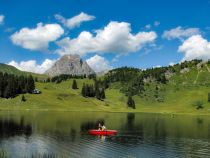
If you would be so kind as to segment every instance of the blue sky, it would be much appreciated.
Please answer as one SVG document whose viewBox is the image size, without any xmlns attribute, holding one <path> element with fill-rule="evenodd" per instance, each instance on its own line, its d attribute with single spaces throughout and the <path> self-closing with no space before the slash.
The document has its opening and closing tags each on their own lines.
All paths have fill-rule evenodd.
<svg viewBox="0 0 210 158">
<path fill-rule="evenodd" d="M 210 46 L 209 42 L 210 28 L 210 0 L 176 0 L 172 1 L 162 0 L 52 0 L 30 0 L 14 0 L 8 1 L 4 0 L 0 0 L 0 17 L 5 17 L 0 22 L 0 63 L 8 63 L 20 69 L 25 70 L 39 72 L 36 67 L 44 70 L 63 54 L 72 54 L 77 53 L 81 55 L 84 60 L 88 60 L 91 66 L 99 71 L 103 69 L 97 65 L 103 63 L 104 70 L 108 69 L 123 66 L 129 66 L 141 68 L 147 68 L 155 66 L 162 66 L 167 65 L 185 60 L 191 60 L 196 58 L 205 60 L 210 58 Z M 43 30 L 49 27 L 45 25 L 51 25 L 50 30 L 51 28 L 55 33 L 54 37 L 50 32 L 44 41 L 41 35 Z M 66 22 L 76 16 L 80 16 L 76 20 L 80 20 L 76 25 L 73 20 L 72 26 Z M 30 31 L 41 29 L 33 38 Z M 55 15 L 61 16 L 65 22 L 55 17 Z M 89 33 L 79 38 L 84 31 Z M 36 43 L 39 38 L 44 42 Z M 106 34 L 111 30 L 111 36 Z M 104 37 L 108 37 L 107 38 L 103 44 Z M 81 20 L 86 16 L 86 21 Z M 24 27 L 29 30 L 24 32 Z M 41 23 L 39 29 L 37 23 Z M 82 39 L 88 37 L 88 41 Z M 43 65 L 47 58 L 48 62 Z M 27 32 L 30 36 L 28 40 Z M 142 33 L 147 33 L 144 37 Z"/>
</svg>

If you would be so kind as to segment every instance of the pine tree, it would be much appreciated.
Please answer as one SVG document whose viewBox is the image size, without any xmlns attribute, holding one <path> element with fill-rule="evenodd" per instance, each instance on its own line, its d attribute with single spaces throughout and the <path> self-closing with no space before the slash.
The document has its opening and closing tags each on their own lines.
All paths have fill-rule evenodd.
<svg viewBox="0 0 210 158">
<path fill-rule="evenodd" d="M 72 85 L 72 89 L 78 89 L 76 80 L 74 78 Z"/>
<path fill-rule="evenodd" d="M 129 107 L 133 107 L 131 108 L 135 109 L 135 102 L 130 95 L 128 98 L 127 105 Z"/>
<path fill-rule="evenodd" d="M 26 101 L 26 99 L 24 95 L 22 95 L 21 101 L 24 102 Z"/>
<path fill-rule="evenodd" d="M 106 98 L 105 93 L 105 92 L 104 88 L 102 88 L 100 97 L 102 98 L 100 99 L 105 99 Z"/>
<path fill-rule="evenodd" d="M 27 79 L 27 92 L 30 93 L 35 89 L 35 86 L 34 81 L 32 76 L 30 75 Z"/>
<path fill-rule="evenodd" d="M 95 97 L 100 100 L 100 94 L 99 87 L 99 83 L 96 79 L 95 82 Z"/>
<path fill-rule="evenodd" d="M 3 73 L 0 72 L 0 97 L 2 97 L 4 92 L 3 85 Z"/>
<path fill-rule="evenodd" d="M 86 97 L 86 87 L 84 83 L 83 82 L 82 91 L 81 93 L 83 97 Z"/>
<path fill-rule="evenodd" d="M 90 89 L 89 92 L 90 92 L 89 97 L 94 97 L 95 95 L 94 89 L 93 85 L 90 85 L 89 88 Z"/>
<path fill-rule="evenodd" d="M 50 82 L 50 78 L 47 78 L 46 82 Z"/>
<path fill-rule="evenodd" d="M 208 102 L 210 102 L 210 91 L 208 94 Z"/>
<path fill-rule="evenodd" d="M 136 109 L 135 102 L 132 98 L 132 108 L 135 109 Z"/>
<path fill-rule="evenodd" d="M 13 94 L 12 90 L 13 86 L 12 88 L 12 83 L 10 79 L 8 79 L 8 82 L 6 88 L 5 86 L 4 94 L 4 98 L 8 98 L 6 99 L 11 98 L 12 98 Z"/>
</svg>

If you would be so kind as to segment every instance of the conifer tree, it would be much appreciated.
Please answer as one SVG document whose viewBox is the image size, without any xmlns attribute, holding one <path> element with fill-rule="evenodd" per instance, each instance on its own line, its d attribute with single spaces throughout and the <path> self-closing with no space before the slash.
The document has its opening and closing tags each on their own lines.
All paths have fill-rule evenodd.
<svg viewBox="0 0 210 158">
<path fill-rule="evenodd" d="M 72 89 L 78 89 L 76 80 L 74 78 L 72 85 Z"/>
<path fill-rule="evenodd" d="M 27 79 L 27 92 L 30 93 L 35 89 L 35 86 L 34 81 L 32 76 L 30 75 Z"/>
<path fill-rule="evenodd" d="M 210 91 L 208 94 L 208 102 L 210 102 Z"/>
<path fill-rule="evenodd" d="M 102 88 L 100 97 L 101 99 L 105 99 L 106 98 L 105 93 L 105 92 L 104 88 Z"/>
<path fill-rule="evenodd" d="M 82 91 L 81 93 L 83 97 L 86 97 L 86 87 L 84 83 L 83 82 Z"/>
<path fill-rule="evenodd" d="M 26 101 L 26 99 L 24 95 L 22 95 L 21 101 L 24 102 Z"/>
<path fill-rule="evenodd" d="M 127 105 L 129 107 L 133 107 L 131 108 L 135 109 L 135 102 L 130 95 L 128 98 Z"/>
</svg>

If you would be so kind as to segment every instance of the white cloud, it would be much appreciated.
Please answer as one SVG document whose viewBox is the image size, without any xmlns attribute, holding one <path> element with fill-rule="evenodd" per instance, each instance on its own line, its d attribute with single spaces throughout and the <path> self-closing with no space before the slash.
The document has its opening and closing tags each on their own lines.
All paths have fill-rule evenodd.
<svg viewBox="0 0 210 158">
<path fill-rule="evenodd" d="M 19 70 L 31 72 L 38 73 L 42 74 L 43 73 L 47 70 L 52 67 L 55 62 L 55 60 L 46 59 L 43 63 L 39 65 L 35 60 L 23 61 L 22 61 L 19 63 L 13 60 L 7 64 L 15 67 L 19 69 Z"/>
<path fill-rule="evenodd" d="M 43 25 L 42 23 L 38 23 L 36 28 L 32 28 L 32 29 L 26 27 L 21 29 L 20 31 L 14 33 L 11 37 L 11 39 L 13 43 L 26 49 L 33 50 L 47 50 L 48 48 L 49 42 L 51 42 L 57 40 L 63 33 L 64 35 L 64 31 L 60 25 L 56 24 L 49 24 Z"/>
<path fill-rule="evenodd" d="M 68 37 L 61 40 L 57 42 L 57 45 L 61 47 L 61 48 L 55 51 L 61 55 L 68 54 L 75 54 L 84 55 L 88 53 L 111 53 L 126 54 L 131 52 L 135 52 L 139 50 L 147 44 L 152 43 L 154 42 L 157 37 L 156 33 L 152 31 L 148 32 L 139 32 L 136 34 L 132 34 L 130 24 L 125 22 L 115 22 L 111 21 L 107 26 L 102 29 L 98 30 L 95 31 L 96 35 L 86 31 L 81 32 L 79 36 L 77 38 L 71 39 Z"/>
<path fill-rule="evenodd" d="M 155 65 L 157 66 L 153 66 L 153 68 L 159 68 L 163 66 L 160 65 Z"/>
<path fill-rule="evenodd" d="M 154 26 L 159 26 L 160 24 L 160 22 L 159 21 L 155 21 L 154 24 Z"/>
<path fill-rule="evenodd" d="M 63 25 L 69 28 L 70 29 L 74 29 L 72 28 L 78 27 L 82 24 L 81 23 L 93 20 L 95 19 L 95 17 L 91 15 L 89 15 L 85 13 L 81 12 L 80 14 L 71 18 L 67 19 L 62 16 L 58 14 L 55 15 L 55 18 L 63 24 L 65 24 Z"/>
<path fill-rule="evenodd" d="M 206 60 L 210 59 L 210 42 L 205 39 L 200 35 L 195 35 L 185 40 L 181 46 L 179 46 L 178 51 L 184 53 L 184 55 L 183 62 L 184 60 L 201 59 Z"/>
<path fill-rule="evenodd" d="M 176 38 L 182 40 L 183 38 L 187 38 L 201 33 L 199 29 L 200 28 L 189 28 L 185 29 L 180 26 L 175 28 L 174 28 L 170 30 L 164 31 L 163 35 L 161 36 L 164 38 L 169 39 L 167 40 L 176 39 Z"/>
<path fill-rule="evenodd" d="M 170 61 L 169 65 L 172 66 L 176 64 L 177 63 L 171 62 Z"/>
<path fill-rule="evenodd" d="M 149 24 L 148 23 L 145 27 L 145 29 L 151 29 L 151 25 Z"/>
<path fill-rule="evenodd" d="M 105 58 L 98 55 L 96 55 L 86 60 L 89 66 L 96 72 L 102 72 L 106 71 L 105 72 L 111 69 L 112 69 L 112 65 L 111 67 L 109 61 L 105 59 Z"/>
<path fill-rule="evenodd" d="M 4 20 L 5 16 L 4 15 L 0 15 L 0 25 L 4 23 Z"/>
</svg>

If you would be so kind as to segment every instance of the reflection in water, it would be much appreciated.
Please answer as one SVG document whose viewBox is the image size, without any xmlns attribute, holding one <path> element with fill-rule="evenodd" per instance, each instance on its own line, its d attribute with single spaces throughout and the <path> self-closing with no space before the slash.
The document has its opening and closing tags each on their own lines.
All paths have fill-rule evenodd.
<svg viewBox="0 0 210 158">
<path fill-rule="evenodd" d="M 88 121 L 81 123 L 80 127 L 81 131 L 82 132 L 86 132 L 91 129 L 98 129 L 98 127 L 99 123 L 104 124 L 105 124 L 105 121 L 103 119 L 99 119 L 96 121 Z"/>
<path fill-rule="evenodd" d="M 124 130 L 127 132 L 124 134 L 129 135 L 135 135 L 139 137 L 143 138 L 144 133 L 143 124 L 142 122 L 136 122 L 135 124 L 135 115 L 137 114 L 133 113 L 127 113 L 127 121 L 125 125 Z M 122 125 L 124 125 L 123 123 Z M 123 127 L 122 128 L 123 130 Z"/>
<path fill-rule="evenodd" d="M 71 129 L 70 133 L 71 141 L 74 142 L 76 137 L 76 130 L 75 129 Z"/>
<path fill-rule="evenodd" d="M 103 142 L 105 142 L 106 138 L 106 136 L 102 135 L 98 135 L 98 138 Z"/>
<path fill-rule="evenodd" d="M 135 117 L 135 113 L 128 113 L 127 116 L 127 127 L 129 130 L 133 130 L 134 126 Z"/>
<path fill-rule="evenodd" d="M 24 125 L 24 119 L 22 116 L 20 123 L 18 123 L 13 120 L 0 120 L 0 137 L 2 138 L 14 136 L 19 135 L 23 135 L 23 134 L 27 136 L 30 136 L 32 133 L 32 129 L 31 125 L 28 124 Z"/>
<path fill-rule="evenodd" d="M 209 157 L 210 149 L 210 121 L 208 117 L 177 116 L 173 117 L 165 115 L 153 115 L 133 113 L 71 113 L 52 113 L 40 113 L 19 115 L 19 114 L 0 114 L 0 148 L 8 152 L 10 158 L 21 158 L 23 157 L 30 158 L 34 155 L 57 155 L 61 157 L 74 157 L 72 158 L 89 157 L 109 158 L 116 157 L 155 157 L 159 158 L 166 157 L 203 157 Z M 117 136 L 95 136 L 89 135 L 87 131 L 90 129 L 98 129 L 98 122 L 102 123 L 106 122 L 106 125 L 111 129 L 119 130 Z"/>
<path fill-rule="evenodd" d="M 197 118 L 197 123 L 201 125 L 203 123 L 203 119 L 201 118 Z"/>
</svg>

